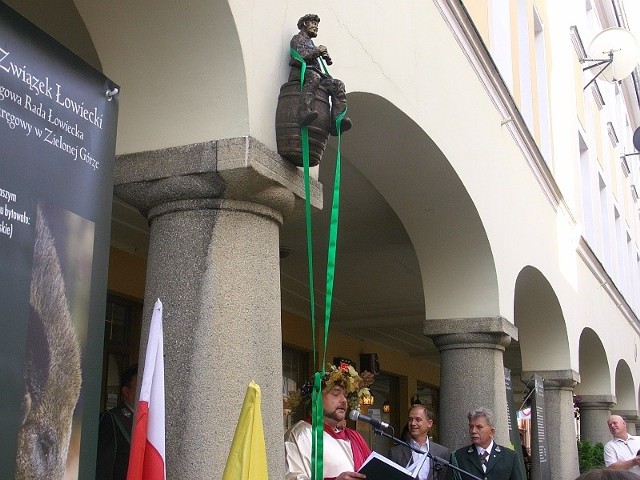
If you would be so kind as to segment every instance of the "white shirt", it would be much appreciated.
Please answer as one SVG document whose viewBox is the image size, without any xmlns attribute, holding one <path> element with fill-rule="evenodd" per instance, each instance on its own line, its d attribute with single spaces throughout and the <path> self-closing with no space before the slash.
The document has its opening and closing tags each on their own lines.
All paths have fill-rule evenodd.
<svg viewBox="0 0 640 480">
<path fill-rule="evenodd" d="M 302 420 L 292 427 L 285 435 L 285 447 L 286 459 L 285 480 L 307 480 L 311 478 L 311 469 L 312 425 Z M 325 477 L 336 477 L 343 472 L 354 470 L 353 452 L 349 441 L 337 439 L 323 431 L 323 464 Z"/>
<path fill-rule="evenodd" d="M 409 470 L 413 472 L 413 468 L 421 464 L 418 475 L 416 476 L 417 480 L 427 480 L 428 478 L 431 467 L 431 463 L 429 459 L 426 454 L 420 454 L 412 450 L 412 459 L 410 463 L 407 467 Z M 409 439 L 409 444 L 413 447 L 419 448 L 421 451 L 429 452 L 429 440 L 427 437 L 425 444 L 420 444 L 413 439 Z"/>
<path fill-rule="evenodd" d="M 488 462 L 494 444 L 493 439 L 486 449 L 481 448 L 476 446 L 476 449 L 479 456 L 483 454 L 486 450 L 487 454 L 486 462 Z M 486 464 L 484 464 L 485 465 L 482 465 L 483 470 L 486 474 Z"/>
<path fill-rule="evenodd" d="M 614 438 L 605 445 L 604 450 L 604 460 L 607 467 L 617 462 L 629 460 L 635 457 L 640 449 L 640 437 L 629 435 L 626 441 L 619 438 Z M 635 466 L 628 470 L 640 476 L 640 466 Z"/>
</svg>

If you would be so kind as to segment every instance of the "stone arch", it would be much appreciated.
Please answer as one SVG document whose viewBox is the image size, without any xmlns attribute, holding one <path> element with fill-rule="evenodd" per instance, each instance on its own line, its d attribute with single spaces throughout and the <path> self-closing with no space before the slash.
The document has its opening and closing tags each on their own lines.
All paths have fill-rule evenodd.
<svg viewBox="0 0 640 480">
<path fill-rule="evenodd" d="M 396 297 L 395 310 L 404 308 L 410 316 L 410 323 L 419 326 L 424 318 L 445 318 L 495 316 L 498 311 L 498 290 L 495 268 L 489 243 L 474 204 L 458 176 L 438 147 L 408 116 L 389 101 L 376 95 L 358 92 L 348 94 L 352 120 L 359 126 L 346 134 L 342 142 L 342 168 L 350 175 L 345 183 L 344 171 L 338 250 L 338 269 L 350 265 L 346 270 L 367 269 L 366 285 L 358 285 L 351 274 L 336 275 L 335 294 L 337 300 L 332 315 L 338 320 L 355 320 L 348 304 L 339 303 L 340 292 L 349 291 L 349 304 L 359 304 L 358 309 L 369 318 L 385 313 L 388 306 L 383 299 L 392 291 Z M 325 209 L 314 217 L 322 229 L 327 228 L 335 157 L 335 144 L 332 140 L 319 168 L 325 194 Z M 300 218 L 282 225 L 281 243 L 297 252 L 305 252 L 304 238 L 293 233 L 304 231 L 304 219 Z M 292 256 L 282 263 L 283 279 L 295 275 L 303 285 L 306 260 Z M 302 291 L 297 299 L 287 294 L 294 286 L 285 280 L 282 298 L 300 312 Z M 363 303 L 366 296 L 360 288 L 379 288 L 376 305 Z M 386 222 L 385 232 L 377 230 L 374 222 Z M 314 230 L 314 237 L 325 238 L 326 230 Z M 326 250 L 326 245 L 318 243 L 319 250 Z M 403 291 L 397 287 L 399 281 L 405 286 Z"/>
<path fill-rule="evenodd" d="M 349 137 L 343 144 L 344 157 L 350 161 L 383 197 L 401 221 L 412 243 L 419 265 L 424 296 L 426 318 L 446 318 L 490 316 L 498 314 L 498 289 L 494 260 L 486 233 L 474 203 L 458 175 L 438 146 L 411 118 L 385 98 L 370 93 L 357 92 L 348 94 L 351 116 L 358 128 L 348 133 Z"/>
<path fill-rule="evenodd" d="M 636 389 L 634 385 L 633 377 L 629 366 L 625 360 L 619 360 L 615 372 L 615 389 L 616 405 L 615 410 L 632 411 L 637 411 L 637 401 L 635 393 Z"/>
<path fill-rule="evenodd" d="M 46 6 L 39 3 L 31 9 L 26 3 L 13 0 L 8 3 L 14 4 L 22 14 L 95 67 L 120 86 L 120 105 L 118 119 L 117 153 L 121 154 L 159 149 L 225 138 L 244 136 L 249 132 L 248 105 L 244 61 L 235 21 L 228 2 L 194 2 L 187 9 L 177 2 L 156 2 L 151 10 L 147 4 L 117 0 L 110 2 L 96 2 L 92 0 L 51 0 Z"/>
<path fill-rule="evenodd" d="M 122 0 L 110 2 L 97 2 L 90 0 L 74 0 L 88 27 L 101 60 L 104 73 L 121 86 L 117 153 L 121 154 L 195 143 L 216 139 L 246 135 L 248 131 L 247 98 L 243 57 L 235 22 L 228 2 L 191 2 L 188 9 L 179 3 L 168 1 L 155 2 L 151 13 L 147 4 Z"/>
<path fill-rule="evenodd" d="M 117 153 L 121 154 L 159 149 L 225 138 L 244 136 L 249 132 L 248 101 L 243 54 L 234 18 L 228 2 L 195 2 L 184 8 L 180 3 L 164 1 L 154 3 L 152 12 L 146 4 L 121 0 L 110 2 L 96 2 L 92 0 L 54 0 L 32 8 L 14 0 L 9 4 L 16 4 L 22 14 L 121 86 L 117 144 Z"/>
<path fill-rule="evenodd" d="M 533 266 L 526 266 L 520 272 L 516 280 L 514 299 L 514 319 L 519 332 L 519 342 L 522 361 L 522 371 L 566 370 L 571 368 L 569 343 L 565 319 L 561 306 L 552 286 L 541 272 Z"/>
<path fill-rule="evenodd" d="M 596 332 L 590 328 L 584 328 L 580 336 L 579 347 L 579 363 L 580 383 L 575 390 L 580 411 L 580 439 L 604 443 L 610 439 L 610 435 L 607 425 L 607 421 L 616 400 L 612 390 L 611 372 L 607 356 L 602 341 Z"/>
<path fill-rule="evenodd" d="M 590 328 L 584 328 L 580 336 L 579 347 L 579 363 L 580 383 L 576 388 L 577 395 L 612 395 L 611 380 L 611 376 L 607 356 L 602 341 L 595 331 Z"/>
</svg>

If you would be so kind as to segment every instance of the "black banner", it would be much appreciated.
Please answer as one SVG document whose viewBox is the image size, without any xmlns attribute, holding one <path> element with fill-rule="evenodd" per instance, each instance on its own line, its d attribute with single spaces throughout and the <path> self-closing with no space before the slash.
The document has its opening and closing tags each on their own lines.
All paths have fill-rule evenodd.
<svg viewBox="0 0 640 480">
<path fill-rule="evenodd" d="M 93 478 L 100 387 L 117 114 L 117 98 L 111 98 L 105 93 L 117 87 L 101 74 L 0 2 L 0 259 L 0 295 L 2 336 L 0 340 L 0 468 L 4 478 Z"/>
<path fill-rule="evenodd" d="M 510 446 L 516 453 L 516 454 L 519 459 L 519 467 L 521 468 L 522 478 L 526 478 L 526 472 L 524 462 L 524 458 L 517 420 L 517 412 L 514 403 L 514 399 L 510 369 L 505 367 L 504 369 L 507 404 L 507 412 Z"/>
<path fill-rule="evenodd" d="M 531 410 L 532 426 L 532 458 L 531 462 L 532 472 L 532 478 L 543 480 L 550 480 L 551 477 L 545 425 L 545 414 L 543 378 L 539 374 L 534 374 L 532 378 L 534 385 L 534 393 L 532 396 Z"/>
</svg>

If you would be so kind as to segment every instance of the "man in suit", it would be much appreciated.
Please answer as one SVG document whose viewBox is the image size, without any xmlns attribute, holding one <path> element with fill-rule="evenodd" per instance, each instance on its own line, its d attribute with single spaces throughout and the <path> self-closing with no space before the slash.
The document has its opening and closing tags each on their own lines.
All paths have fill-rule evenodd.
<svg viewBox="0 0 640 480">
<path fill-rule="evenodd" d="M 416 404 L 409 409 L 408 420 L 409 439 L 406 441 L 412 446 L 426 452 L 430 452 L 432 456 L 441 458 L 448 461 L 450 457 L 449 449 L 430 440 L 428 434 L 433 425 L 433 413 L 424 405 Z M 403 445 L 399 444 L 390 449 L 388 457 L 394 462 L 413 471 L 419 467 L 418 480 L 452 480 L 451 469 L 438 464 L 434 459 L 424 454 L 420 454 Z"/>
<path fill-rule="evenodd" d="M 467 416 L 469 421 L 469 429 L 472 445 L 456 450 L 452 458 L 452 464 L 478 477 L 488 480 L 525 480 L 524 466 L 520 463 L 515 451 L 495 443 L 493 439 L 495 432 L 493 413 L 484 407 L 469 412 Z M 457 474 L 456 474 L 456 478 L 466 478 Z"/>
</svg>

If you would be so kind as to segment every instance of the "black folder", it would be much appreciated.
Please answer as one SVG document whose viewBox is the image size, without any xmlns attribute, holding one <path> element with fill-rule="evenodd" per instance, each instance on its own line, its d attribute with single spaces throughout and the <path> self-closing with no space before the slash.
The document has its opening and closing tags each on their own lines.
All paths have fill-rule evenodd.
<svg viewBox="0 0 640 480">
<path fill-rule="evenodd" d="M 358 471 L 359 473 L 363 473 L 367 476 L 367 480 L 414 480 L 415 478 L 410 471 L 376 452 L 372 452 Z"/>
</svg>

